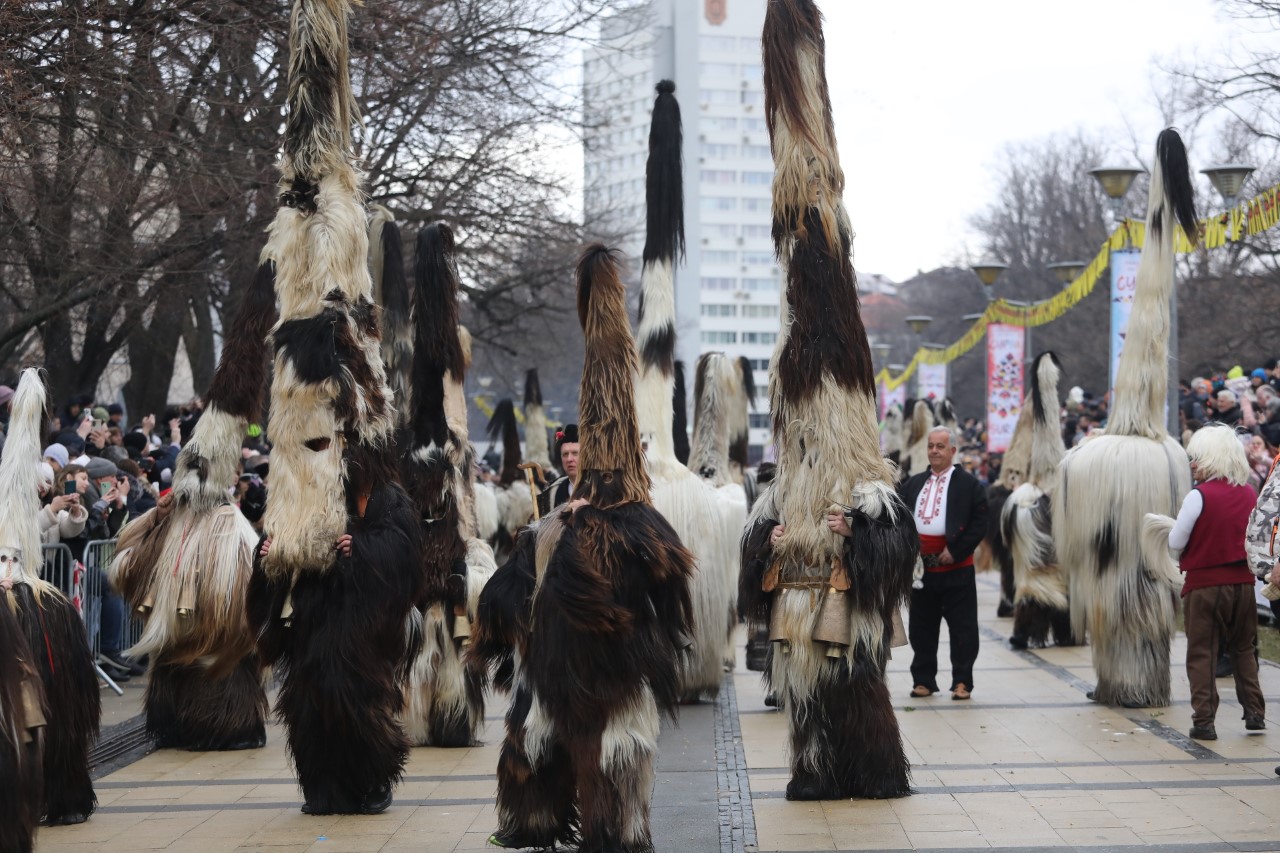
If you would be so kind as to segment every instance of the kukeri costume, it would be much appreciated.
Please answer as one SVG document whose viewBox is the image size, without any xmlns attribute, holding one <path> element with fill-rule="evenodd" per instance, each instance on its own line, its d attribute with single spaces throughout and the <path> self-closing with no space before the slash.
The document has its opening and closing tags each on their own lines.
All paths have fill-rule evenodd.
<svg viewBox="0 0 1280 853">
<path fill-rule="evenodd" d="M 649 504 L 649 482 L 636 425 L 633 395 L 635 352 L 627 322 L 624 292 L 611 252 L 599 245 L 587 248 L 578 266 L 578 305 L 587 345 L 580 396 L 581 464 L 574 508 L 560 509 L 521 532 L 514 551 L 483 591 L 471 654 L 478 664 L 492 666 L 512 697 L 498 769 L 498 829 L 490 843 L 507 848 L 543 847 L 581 837 L 578 849 L 587 853 L 635 853 L 653 850 L 648 821 L 661 708 L 674 715 L 679 693 L 679 644 L 691 617 L 688 587 L 694 563 L 669 523 Z"/>
<path fill-rule="evenodd" d="M 399 721 L 406 653 L 406 617 L 422 586 L 417 512 L 400 485 L 394 447 L 395 411 L 382 360 L 377 307 L 372 303 L 365 215 L 350 134 L 357 117 L 348 75 L 348 0 L 295 0 L 291 20 L 287 118 L 281 163 L 280 206 L 266 250 L 276 261 L 276 289 L 281 317 L 271 333 L 275 351 L 269 428 L 273 443 L 270 492 L 263 522 L 270 549 L 261 549 L 249 591 L 249 616 L 263 661 L 274 664 L 281 682 L 277 706 L 306 801 L 303 811 L 314 814 L 376 812 L 386 808 L 407 756 L 408 742 Z"/>
<path fill-rule="evenodd" d="M 884 674 L 893 614 L 906 598 L 918 549 L 910 514 L 893 489 L 894 471 L 879 453 L 871 353 L 860 314 L 851 256 L 851 227 L 841 202 L 845 182 L 838 158 L 827 87 L 820 13 L 811 0 L 782 0 L 768 4 L 763 35 L 765 109 L 774 155 L 773 234 L 784 277 L 783 326 L 770 371 L 771 412 L 778 457 L 776 478 L 755 503 L 742 544 L 741 597 L 753 622 L 769 625 L 775 649 L 767 678 L 788 716 L 792 777 L 786 789 L 789 799 L 901 796 L 909 792 L 909 770 Z M 829 529 L 825 518 L 831 510 L 846 513 L 853 535 L 847 539 Z M 785 534 L 771 543 L 773 527 L 785 524 Z"/>
</svg>

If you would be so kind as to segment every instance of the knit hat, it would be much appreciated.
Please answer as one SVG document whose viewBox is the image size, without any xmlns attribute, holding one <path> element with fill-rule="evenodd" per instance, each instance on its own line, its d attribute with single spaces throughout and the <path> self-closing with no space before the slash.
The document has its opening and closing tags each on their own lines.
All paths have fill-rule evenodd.
<svg viewBox="0 0 1280 853">
<path fill-rule="evenodd" d="M 1257 378 L 1265 380 L 1267 377 L 1266 371 L 1261 368 L 1256 368 L 1251 372 L 1250 377 Z"/>
<path fill-rule="evenodd" d="M 91 480 L 97 480 L 109 477 L 114 477 L 118 474 L 118 470 L 115 464 L 102 457 L 91 458 L 85 468 Z"/>
<path fill-rule="evenodd" d="M 44 449 L 42 456 L 47 458 L 51 458 L 58 463 L 59 467 L 66 467 L 69 463 L 69 455 L 67 447 L 59 443 L 55 443 L 50 445 Z"/>
<path fill-rule="evenodd" d="M 145 434 L 135 431 L 124 434 L 122 438 L 123 445 L 129 452 L 131 456 L 140 456 L 145 452 L 149 442 Z"/>
<path fill-rule="evenodd" d="M 123 407 L 117 403 L 112 403 L 106 407 L 107 415 L 123 415 L 124 411 Z"/>
<path fill-rule="evenodd" d="M 92 413 L 94 419 L 105 422 L 108 418 L 109 414 L 106 408 L 101 406 L 93 408 Z"/>
<path fill-rule="evenodd" d="M 1243 377 L 1244 373 L 1242 367 L 1238 365 L 1236 365 L 1229 370 L 1226 376 L 1227 379 L 1234 379 Z"/>
</svg>

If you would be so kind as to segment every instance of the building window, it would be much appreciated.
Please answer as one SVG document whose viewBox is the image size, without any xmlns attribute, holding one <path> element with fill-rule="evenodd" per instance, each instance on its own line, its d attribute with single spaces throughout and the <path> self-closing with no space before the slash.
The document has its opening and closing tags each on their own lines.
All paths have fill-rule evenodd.
<svg viewBox="0 0 1280 853">
<path fill-rule="evenodd" d="M 701 316 L 706 317 L 727 317 L 731 318 L 737 316 L 737 305 L 727 304 L 704 304 L 700 306 L 701 310 Z M 746 307 L 755 307 L 753 306 L 743 306 Z"/>
<path fill-rule="evenodd" d="M 745 64 L 741 66 L 741 78 L 747 80 L 754 82 L 762 81 L 762 65 L 756 64 Z"/>
<path fill-rule="evenodd" d="M 772 235 L 771 230 L 771 226 L 765 225 L 744 225 L 742 229 L 744 238 L 753 239 L 771 239 Z"/>
<path fill-rule="evenodd" d="M 710 116 L 702 118 L 702 121 L 708 129 L 719 131 L 736 131 L 738 128 L 738 119 L 735 117 Z"/>
<path fill-rule="evenodd" d="M 777 305 L 770 305 L 752 304 L 752 305 L 742 305 L 742 316 L 745 318 L 775 318 L 779 316 L 780 307 Z"/>
<path fill-rule="evenodd" d="M 749 362 L 753 370 L 758 371 L 768 371 L 769 367 L 769 359 L 748 359 Z"/>
<path fill-rule="evenodd" d="M 734 251 L 718 250 L 704 250 L 701 255 L 701 259 L 704 263 L 717 264 L 736 264 L 738 260 L 738 252 Z"/>
<path fill-rule="evenodd" d="M 701 152 L 703 157 L 714 159 L 726 159 L 733 158 L 738 156 L 738 146 L 730 144 L 710 143 L 702 143 Z"/>
<path fill-rule="evenodd" d="M 744 117 L 741 122 L 744 130 L 750 132 L 767 132 L 767 127 L 766 120 L 762 118 Z"/>
<path fill-rule="evenodd" d="M 707 89 L 700 89 L 700 102 L 704 104 L 723 105 L 731 105 L 739 103 L 740 99 L 738 93 L 733 90 Z"/>
<path fill-rule="evenodd" d="M 757 212 L 765 212 L 767 213 L 771 211 L 771 199 L 767 198 L 742 198 L 742 206 L 744 211 Z"/>
<path fill-rule="evenodd" d="M 749 414 L 749 423 L 751 428 L 770 428 L 770 413 L 763 413 L 754 412 Z"/>
<path fill-rule="evenodd" d="M 771 345 L 776 343 L 777 339 L 777 332 L 743 332 L 741 336 L 741 342 L 744 344 L 762 344 Z"/>
<path fill-rule="evenodd" d="M 751 185 L 766 186 L 771 185 L 773 176 L 771 172 L 745 171 L 742 174 L 742 183 Z M 757 148 L 761 146 L 743 146 L 744 150 L 748 148 Z"/>
<path fill-rule="evenodd" d="M 700 286 L 702 290 L 719 290 L 730 291 L 735 289 L 736 285 L 736 279 L 731 277 L 702 277 L 700 280 Z"/>
<path fill-rule="evenodd" d="M 736 39 L 730 36 L 699 35 L 699 47 L 702 52 L 717 53 L 733 53 L 737 51 Z M 759 50 L 759 39 L 752 39 L 755 45 L 755 49 Z"/>
<path fill-rule="evenodd" d="M 731 63 L 701 62 L 699 65 L 700 73 L 705 76 L 721 76 L 734 77 L 738 75 L 738 66 Z"/>
<path fill-rule="evenodd" d="M 701 342 L 704 344 L 735 344 L 737 341 L 737 333 L 732 331 L 703 330 L 701 333 Z"/>
<path fill-rule="evenodd" d="M 773 253 L 753 251 L 742 252 L 742 263 L 748 265 L 769 265 L 773 263 Z"/>
<path fill-rule="evenodd" d="M 755 292 L 768 292 L 777 290 L 777 283 L 775 279 L 769 278 L 743 278 L 743 290 Z"/>
<path fill-rule="evenodd" d="M 732 184 L 736 183 L 737 177 L 736 172 L 732 170 L 714 170 L 704 169 L 700 171 L 700 177 L 702 182 L 708 184 Z"/>
<path fill-rule="evenodd" d="M 738 226 L 734 224 L 718 223 L 702 224 L 702 233 L 704 237 L 733 238 L 737 236 Z"/>
<path fill-rule="evenodd" d="M 729 197 L 702 196 L 700 204 L 702 210 L 710 212 L 721 211 L 733 211 L 737 209 L 737 199 Z"/>
<path fill-rule="evenodd" d="M 741 104 L 745 106 L 756 107 L 763 107 L 764 100 L 762 91 L 743 90 L 741 93 Z"/>
<path fill-rule="evenodd" d="M 771 159 L 772 155 L 771 148 L 767 145 L 742 145 L 742 156 L 746 158 L 759 159 Z"/>
</svg>

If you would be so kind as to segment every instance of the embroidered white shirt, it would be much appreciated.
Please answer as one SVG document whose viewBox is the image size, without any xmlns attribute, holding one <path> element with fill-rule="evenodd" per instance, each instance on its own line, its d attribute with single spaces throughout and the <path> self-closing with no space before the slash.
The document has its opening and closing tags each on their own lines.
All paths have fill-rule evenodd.
<svg viewBox="0 0 1280 853">
<path fill-rule="evenodd" d="M 939 475 L 931 471 L 921 491 L 914 509 L 914 518 L 917 531 L 920 534 L 939 536 L 945 535 L 947 497 L 950 478 L 955 467 L 951 467 Z"/>
</svg>

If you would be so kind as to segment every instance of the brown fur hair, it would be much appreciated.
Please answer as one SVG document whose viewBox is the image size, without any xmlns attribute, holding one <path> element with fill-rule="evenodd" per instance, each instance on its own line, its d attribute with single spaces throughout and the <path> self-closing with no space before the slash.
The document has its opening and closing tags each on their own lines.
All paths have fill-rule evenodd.
<svg viewBox="0 0 1280 853">
<path fill-rule="evenodd" d="M 242 299 L 233 325 L 234 333 L 228 336 L 215 375 L 206 395 L 206 402 L 232 415 L 252 422 L 261 416 L 263 393 L 267 384 L 267 347 L 265 342 L 277 316 L 275 296 L 275 266 L 273 260 L 265 259 L 259 265 L 254 280 Z"/>
<path fill-rule="evenodd" d="M 626 310 L 624 285 L 620 281 L 615 251 L 599 243 L 586 247 L 577 265 L 577 307 L 584 334 L 586 350 L 579 405 L 581 442 L 578 486 L 574 497 L 586 499 L 601 510 L 627 503 L 649 503 L 650 481 L 642 452 L 634 402 L 635 349 Z"/>
</svg>

